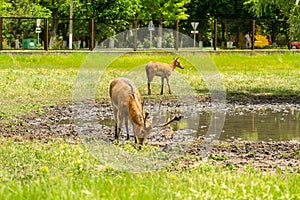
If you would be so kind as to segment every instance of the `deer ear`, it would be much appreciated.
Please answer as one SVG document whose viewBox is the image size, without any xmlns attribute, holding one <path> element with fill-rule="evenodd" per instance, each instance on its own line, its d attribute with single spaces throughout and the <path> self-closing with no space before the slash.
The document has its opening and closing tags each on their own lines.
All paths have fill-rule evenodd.
<svg viewBox="0 0 300 200">
<path fill-rule="evenodd" d="M 146 110 L 145 112 L 143 122 L 144 120 L 144 124 L 146 127 L 146 121 L 149 115 L 149 112 Z"/>
<path fill-rule="evenodd" d="M 145 121 L 149 115 L 150 114 L 148 110 L 145 110 Z"/>
<path fill-rule="evenodd" d="M 143 110 L 144 104 L 144 99 L 143 99 L 141 105 Z"/>
</svg>

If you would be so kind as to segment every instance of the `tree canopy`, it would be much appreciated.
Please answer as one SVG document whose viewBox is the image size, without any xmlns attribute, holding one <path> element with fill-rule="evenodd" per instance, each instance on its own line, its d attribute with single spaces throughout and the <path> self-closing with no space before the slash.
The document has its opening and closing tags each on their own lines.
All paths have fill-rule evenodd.
<svg viewBox="0 0 300 200">
<path fill-rule="evenodd" d="M 50 17 L 51 15 L 51 11 L 49 8 L 45 7 L 41 4 L 27 0 L 1 0 L 0 9 L 2 18 L 3 17 L 34 17 L 32 16 L 39 17 Z"/>
<path fill-rule="evenodd" d="M 286 19 L 290 26 L 289 31 L 289 36 L 290 38 L 295 40 L 300 39 L 300 6 L 295 4 L 297 4 L 297 1 L 293 0 L 278 0 L 274 1 L 264 0 L 247 0 L 244 4 L 248 9 L 249 7 L 249 12 L 251 12 L 257 17 L 267 16 L 265 17 L 271 16 L 274 18 L 281 18 Z"/>
</svg>

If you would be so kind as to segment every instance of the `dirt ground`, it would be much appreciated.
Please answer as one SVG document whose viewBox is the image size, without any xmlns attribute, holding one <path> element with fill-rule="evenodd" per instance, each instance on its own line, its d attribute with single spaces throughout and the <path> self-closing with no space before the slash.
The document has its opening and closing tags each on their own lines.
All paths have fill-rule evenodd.
<svg viewBox="0 0 300 200">
<path fill-rule="evenodd" d="M 277 170 L 286 171 L 286 170 L 300 173 L 300 141 L 270 141 L 266 142 L 262 141 L 255 142 L 251 141 L 244 141 L 232 139 L 227 141 L 219 141 L 214 145 L 205 159 L 214 164 L 226 166 L 230 168 L 242 169 L 247 166 L 251 166 L 266 171 L 273 171 Z M 47 141 L 57 137 L 62 138 L 69 142 L 80 141 L 76 127 L 73 118 L 74 113 L 72 104 L 64 105 L 45 107 L 42 113 L 33 113 L 15 119 L 9 123 L 0 124 L 0 132 L 3 137 L 10 137 L 16 140 L 26 139 L 31 140 L 35 139 L 40 140 Z M 281 106 L 285 106 L 289 104 L 300 110 L 300 103 L 298 99 L 264 99 L 259 99 L 244 101 L 229 101 L 227 105 L 228 111 L 233 110 L 237 106 L 245 106 L 251 109 L 259 109 L 260 106 L 267 106 L 276 109 Z M 112 112 L 109 101 L 97 101 L 97 105 L 102 107 L 101 112 Z M 201 141 L 199 145 L 193 144 L 187 153 L 191 155 L 199 156 L 199 149 L 201 149 Z M 180 163 L 185 167 L 195 164 L 196 160 L 185 160 Z M 108 134 L 113 134 L 113 128 L 107 128 Z M 206 101 L 206 99 L 202 99 L 199 101 Z M 151 143 L 151 138 L 149 142 Z"/>
</svg>

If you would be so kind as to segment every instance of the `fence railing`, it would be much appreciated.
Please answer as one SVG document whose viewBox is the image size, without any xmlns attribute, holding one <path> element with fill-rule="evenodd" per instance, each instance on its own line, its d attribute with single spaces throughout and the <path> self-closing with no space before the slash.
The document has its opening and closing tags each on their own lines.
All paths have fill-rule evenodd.
<svg viewBox="0 0 300 200">
<path fill-rule="evenodd" d="M 180 49 L 184 48 L 217 50 L 218 49 L 248 49 L 271 48 L 290 48 L 289 26 L 286 21 L 265 20 L 243 19 L 207 19 L 185 20 L 135 20 L 113 19 L 50 19 L 46 18 L 42 19 L 32 18 L 14 18 L 2 17 L 0 20 L 0 50 L 16 50 L 20 49 L 49 50 L 66 50 L 70 49 L 74 50 L 81 49 L 91 50 L 98 49 L 131 49 L 135 50 L 142 49 L 158 49 L 165 48 Z M 72 33 L 70 33 L 70 23 L 72 26 Z"/>
</svg>

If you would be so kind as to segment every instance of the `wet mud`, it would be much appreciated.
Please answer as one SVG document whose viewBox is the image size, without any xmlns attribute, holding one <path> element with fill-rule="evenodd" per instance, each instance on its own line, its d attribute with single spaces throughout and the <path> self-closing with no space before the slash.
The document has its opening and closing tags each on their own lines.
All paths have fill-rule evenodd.
<svg viewBox="0 0 300 200">
<path fill-rule="evenodd" d="M 224 166 L 235 169 L 242 169 L 249 166 L 259 169 L 269 171 L 281 170 L 284 171 L 291 171 L 300 173 L 300 131 L 299 137 L 294 140 L 282 141 L 248 141 L 237 138 L 226 139 L 215 143 L 214 144 L 205 158 L 197 159 L 184 159 L 178 164 L 183 167 L 188 167 L 205 160 L 211 163 Z M 2 137 L 14 138 L 16 140 L 40 140 L 46 142 L 55 138 L 62 138 L 69 142 L 81 142 L 76 125 L 74 122 L 74 104 L 63 105 L 44 107 L 42 112 L 33 112 L 25 116 L 18 117 L 8 122 L 0 124 L 0 133 Z M 246 103 L 243 101 L 231 101 L 226 104 L 226 113 L 233 113 L 238 110 L 259 112 L 262 110 L 300 110 L 300 103 L 296 101 L 289 102 L 271 99 L 265 99 L 257 101 L 249 101 Z M 177 131 L 172 129 L 164 132 L 159 136 L 156 134 L 151 134 L 147 139 L 146 145 L 150 145 L 163 146 L 167 143 L 178 142 L 175 138 Z M 96 106 L 99 112 L 99 117 L 103 120 L 109 118 L 113 119 L 110 102 L 105 100 L 96 101 Z M 203 135 L 198 135 L 195 141 L 187 150 L 187 154 L 196 157 L 201 157 L 202 141 L 205 139 Z M 104 129 L 108 138 L 113 138 L 114 127 L 112 121 L 108 121 L 108 125 Z M 207 109 L 211 105 L 207 99 L 199 99 L 203 109 Z M 177 105 L 171 99 L 163 105 L 173 107 Z M 159 103 L 157 100 L 147 100 L 150 107 Z M 125 139 L 125 132 L 121 141 Z"/>
</svg>

